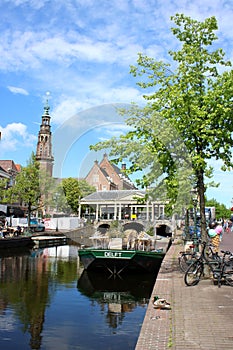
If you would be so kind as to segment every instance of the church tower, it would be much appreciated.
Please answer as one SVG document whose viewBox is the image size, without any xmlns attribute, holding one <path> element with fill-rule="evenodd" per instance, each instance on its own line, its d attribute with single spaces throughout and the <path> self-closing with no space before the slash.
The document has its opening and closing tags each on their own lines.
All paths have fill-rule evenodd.
<svg viewBox="0 0 233 350">
<path fill-rule="evenodd" d="M 40 129 L 38 134 L 38 138 L 36 154 L 36 159 L 40 164 L 41 169 L 44 169 L 47 173 L 49 175 L 52 177 L 53 171 L 53 164 L 54 158 L 52 154 L 52 135 L 51 131 L 50 120 L 51 118 L 49 114 L 49 110 L 50 108 L 48 104 L 48 99 L 44 108 L 44 112 L 42 116 L 42 124 L 40 125 Z"/>
</svg>

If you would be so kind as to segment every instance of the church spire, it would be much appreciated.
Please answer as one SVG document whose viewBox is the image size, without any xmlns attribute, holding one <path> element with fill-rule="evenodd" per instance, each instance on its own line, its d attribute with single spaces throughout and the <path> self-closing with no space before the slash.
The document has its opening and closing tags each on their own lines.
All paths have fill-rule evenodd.
<svg viewBox="0 0 233 350">
<path fill-rule="evenodd" d="M 49 112 L 50 108 L 48 101 L 48 97 L 47 96 L 46 102 L 44 108 L 44 115 L 45 115 L 49 116 Z"/>
<path fill-rule="evenodd" d="M 50 108 L 48 103 L 48 99 L 47 99 L 44 107 L 44 111 L 42 117 L 42 121 L 38 135 L 38 138 L 36 154 L 36 159 L 40 164 L 41 168 L 45 170 L 50 176 L 52 176 L 53 168 L 53 164 L 54 158 L 52 154 L 52 135 L 50 121 L 51 118 L 49 112 Z"/>
</svg>

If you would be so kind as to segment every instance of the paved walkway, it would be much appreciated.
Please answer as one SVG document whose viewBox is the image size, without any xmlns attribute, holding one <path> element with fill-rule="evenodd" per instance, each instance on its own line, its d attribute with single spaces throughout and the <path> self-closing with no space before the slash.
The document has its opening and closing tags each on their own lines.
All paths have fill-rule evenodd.
<svg viewBox="0 0 233 350">
<path fill-rule="evenodd" d="M 182 248 L 178 237 L 173 243 L 164 259 L 153 290 L 137 344 L 136 350 L 160 350 L 164 349 L 181 350 L 206 350 L 233 349 L 233 287 L 223 285 L 219 289 L 210 279 L 206 280 L 201 280 L 197 286 L 191 287 L 187 287 L 184 282 L 184 276 L 180 271 L 178 265 L 178 255 Z M 152 300 L 154 295 L 167 299 L 171 304 L 171 310 L 157 310 L 153 308 Z M 230 250 L 233 251 L 233 233 L 225 233 L 222 240 L 220 249 Z"/>
</svg>

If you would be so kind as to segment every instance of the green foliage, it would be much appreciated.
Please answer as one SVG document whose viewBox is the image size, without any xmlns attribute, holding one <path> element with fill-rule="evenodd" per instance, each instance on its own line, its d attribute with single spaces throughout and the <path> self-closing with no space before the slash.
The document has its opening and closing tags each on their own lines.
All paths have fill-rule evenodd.
<svg viewBox="0 0 233 350">
<path fill-rule="evenodd" d="M 206 207 L 215 207 L 215 211 L 216 219 L 218 220 L 223 218 L 225 219 L 229 219 L 231 217 L 231 213 L 232 213 L 230 209 L 226 208 L 227 207 L 223 204 L 221 204 L 214 199 L 209 199 L 211 200 L 206 200 Z"/>
<path fill-rule="evenodd" d="M 67 202 L 65 194 L 63 188 L 62 183 L 57 184 L 59 185 L 54 186 L 51 196 L 50 207 L 55 208 L 57 213 L 61 212 L 63 213 L 70 214 L 71 209 L 70 208 L 69 204 Z"/>
<path fill-rule="evenodd" d="M 154 235 L 154 227 L 153 226 L 149 228 L 146 232 L 147 234 L 153 237 Z"/>
<path fill-rule="evenodd" d="M 28 161 L 27 166 L 21 168 L 21 172 L 16 175 L 15 180 L 15 184 L 11 187 L 7 189 L 7 200 L 11 203 L 16 202 L 23 203 L 27 206 L 28 210 L 28 226 L 30 226 L 30 222 L 31 212 L 43 208 L 49 200 L 49 195 L 53 185 L 53 180 L 47 173 L 40 169 L 40 164 L 36 160 L 34 153 L 33 153 Z"/>
<path fill-rule="evenodd" d="M 7 179 L 0 179 L 0 203 L 4 204 L 10 202 L 10 200 L 12 197 L 12 190 L 11 192 L 8 186 L 8 184 L 9 180 Z"/>
<path fill-rule="evenodd" d="M 79 203 L 81 196 L 81 191 L 80 189 L 78 180 L 70 177 L 69 178 L 63 179 L 62 182 L 62 186 L 66 199 L 67 202 L 73 212 L 76 213 L 78 212 Z"/>
<path fill-rule="evenodd" d="M 70 214 L 71 212 L 76 213 L 78 212 L 79 202 L 81 198 L 87 196 L 87 195 L 96 191 L 95 187 L 91 186 L 84 180 L 79 180 L 69 177 L 71 178 L 64 179 L 58 185 L 54 187 L 53 192 L 51 199 L 50 206 L 56 208 L 56 212 L 61 212 L 65 213 Z"/>
<path fill-rule="evenodd" d="M 85 197 L 90 194 L 94 192 L 96 192 L 96 188 L 93 186 L 89 185 L 86 181 L 87 180 L 82 179 L 80 180 L 78 180 L 79 186 L 81 193 L 81 198 Z"/>
<path fill-rule="evenodd" d="M 213 50 L 212 46 L 217 38 L 214 32 L 218 29 L 215 17 L 211 17 L 201 22 L 192 19 L 181 14 L 177 14 L 171 18 L 175 25 L 171 30 L 181 44 L 180 48 L 176 51 L 169 51 L 173 64 L 162 62 L 139 53 L 137 62 L 137 66 L 131 66 L 131 74 L 135 77 L 139 77 L 138 86 L 145 91 L 144 97 L 147 102 L 146 107 L 140 108 L 133 104 L 131 109 L 120 111 L 127 115 L 126 123 L 132 130 L 126 134 L 91 147 L 96 150 L 107 148 L 111 149 L 110 156 L 115 156 L 116 160 L 127 159 L 133 165 L 128 169 L 132 172 L 142 170 L 147 172 L 137 183 L 145 188 L 154 185 L 154 195 L 169 199 L 170 209 L 177 210 L 183 206 L 187 207 L 190 203 L 190 188 L 196 188 L 198 193 L 201 217 L 201 228 L 204 239 L 206 234 L 205 209 L 205 194 L 206 186 L 203 178 L 212 176 L 212 172 L 208 164 L 210 159 L 222 160 L 223 170 L 233 166 L 231 159 L 233 123 L 232 113 L 233 101 L 233 72 L 229 68 L 232 64 L 224 59 L 224 53 L 222 49 Z M 222 74 L 219 69 L 224 70 Z"/>
<path fill-rule="evenodd" d="M 31 213 L 33 209 L 37 209 L 39 206 L 39 200 L 41 196 L 40 185 L 40 167 L 39 162 L 37 162 L 33 152 L 30 158 L 26 167 L 22 167 L 21 172 L 16 176 L 15 180 L 15 184 L 12 188 L 13 193 L 16 198 L 18 198 L 19 202 L 22 203 L 24 202 L 28 208 L 28 226 L 30 226 L 30 221 Z"/>
<path fill-rule="evenodd" d="M 40 193 L 40 180 L 39 175 L 40 173 L 39 162 L 37 162 L 34 154 L 33 153 L 30 159 L 29 158 L 28 164 L 26 167 L 22 167 L 22 169 L 20 173 L 16 176 L 15 181 L 14 192 L 18 197 L 20 200 L 26 203 L 30 203 L 30 205 L 35 205 L 36 207 L 38 203 L 38 199 L 40 198 L 41 191 Z"/>
</svg>

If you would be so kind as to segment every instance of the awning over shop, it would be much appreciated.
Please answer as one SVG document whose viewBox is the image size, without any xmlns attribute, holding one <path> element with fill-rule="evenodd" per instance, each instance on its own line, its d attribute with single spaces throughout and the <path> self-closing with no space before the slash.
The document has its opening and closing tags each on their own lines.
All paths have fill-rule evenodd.
<svg viewBox="0 0 233 350">
<path fill-rule="evenodd" d="M 7 214 L 8 218 L 9 216 L 20 217 L 24 217 L 24 211 L 19 207 L 8 206 L 7 209 Z M 11 210 L 12 208 L 12 212 Z"/>
<path fill-rule="evenodd" d="M 7 205 L 4 205 L 0 204 L 0 215 L 3 216 L 1 215 L 6 215 L 7 213 Z"/>
</svg>

